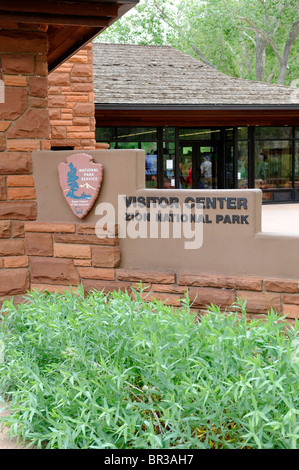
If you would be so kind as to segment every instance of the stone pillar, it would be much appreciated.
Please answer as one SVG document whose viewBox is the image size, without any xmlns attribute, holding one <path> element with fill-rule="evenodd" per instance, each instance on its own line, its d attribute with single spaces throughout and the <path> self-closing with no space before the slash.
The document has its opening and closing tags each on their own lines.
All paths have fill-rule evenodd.
<svg viewBox="0 0 299 470">
<path fill-rule="evenodd" d="M 51 145 L 57 147 L 71 147 L 76 150 L 81 149 L 95 149 L 94 85 L 93 82 L 93 63 L 92 42 L 83 48 L 55 70 L 49 74 L 49 109 L 51 124 Z"/>
<path fill-rule="evenodd" d="M 36 219 L 37 212 L 31 154 L 34 150 L 48 150 L 50 146 L 49 135 L 49 123 L 47 93 L 48 88 L 47 75 L 47 54 L 48 43 L 45 28 L 38 25 L 21 25 L 17 23 L 0 30 L 0 40 L 1 46 L 0 59 L 1 75 L 4 85 L 5 102 L 0 104 L 0 298 L 23 293 L 30 287 L 29 263 L 28 258 L 25 254 L 24 239 L 24 222 Z"/>
</svg>

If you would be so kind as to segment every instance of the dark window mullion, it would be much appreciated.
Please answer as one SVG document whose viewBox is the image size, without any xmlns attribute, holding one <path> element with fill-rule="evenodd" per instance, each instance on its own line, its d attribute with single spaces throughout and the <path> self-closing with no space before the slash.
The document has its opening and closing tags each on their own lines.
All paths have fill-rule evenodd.
<svg viewBox="0 0 299 470">
<path fill-rule="evenodd" d="M 163 139 L 163 128 L 161 127 L 157 127 L 157 187 L 160 189 L 164 187 L 164 174 L 163 176 L 164 168 L 164 160 Z"/>
<path fill-rule="evenodd" d="M 292 131 L 292 197 L 293 203 L 296 199 L 295 188 L 295 155 L 296 149 L 295 130 L 295 126 L 293 126 Z"/>
<path fill-rule="evenodd" d="M 180 176 L 179 163 L 180 163 L 179 160 L 180 160 L 179 155 L 179 130 L 176 126 L 175 131 L 175 188 L 178 189 L 179 189 L 180 185 L 180 181 L 179 174 Z"/>
<path fill-rule="evenodd" d="M 255 188 L 255 146 L 254 131 L 254 127 L 250 126 L 249 126 L 248 131 L 248 188 Z"/>
</svg>

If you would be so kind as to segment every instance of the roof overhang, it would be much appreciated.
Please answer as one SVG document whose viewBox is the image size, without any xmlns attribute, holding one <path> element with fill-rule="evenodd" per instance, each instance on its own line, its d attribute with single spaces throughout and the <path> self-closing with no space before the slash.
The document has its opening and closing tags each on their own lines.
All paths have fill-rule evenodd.
<svg viewBox="0 0 299 470">
<path fill-rule="evenodd" d="M 137 4 L 139 0 L 25 0 L 1 0 L 0 5 L 0 22 L 9 25 L 9 23 L 42 24 L 47 32 L 49 42 L 48 55 L 48 60 L 49 72 L 53 70 L 91 40 L 117 20 L 129 10 Z"/>
<path fill-rule="evenodd" d="M 250 104 L 246 105 L 230 104 L 200 105 L 186 105 L 130 104 L 108 104 L 95 103 L 95 115 L 98 126 L 136 126 L 140 127 L 147 126 L 176 126 L 180 127 L 227 126 L 235 125 L 246 126 L 262 125 L 263 126 L 299 125 L 299 104 L 282 104 L 272 105 L 262 104 L 258 105 Z"/>
</svg>

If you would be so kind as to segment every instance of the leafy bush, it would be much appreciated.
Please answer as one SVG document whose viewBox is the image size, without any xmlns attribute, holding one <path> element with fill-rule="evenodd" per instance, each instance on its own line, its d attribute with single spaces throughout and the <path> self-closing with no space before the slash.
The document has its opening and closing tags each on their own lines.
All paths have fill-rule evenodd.
<svg viewBox="0 0 299 470">
<path fill-rule="evenodd" d="M 265 320 L 246 320 L 245 306 L 240 304 L 224 315 L 217 306 L 210 306 L 206 315 L 198 320 L 190 311 L 187 299 L 182 308 L 175 310 L 156 301 L 147 304 L 136 291 L 133 296 L 119 292 L 108 295 L 99 292 L 86 295 L 80 288 L 79 293 L 52 294 L 33 291 L 22 305 L 15 306 L 9 301 L 3 306 L 0 327 L 0 339 L 5 343 L 5 360 L 0 365 L 0 388 L 3 399 L 9 400 L 11 415 L 1 420 L 10 427 L 11 435 L 16 435 L 39 447 L 54 448 L 186 448 L 296 448 L 299 433 L 298 380 L 299 367 L 296 346 L 298 325 L 287 327 L 272 310 Z"/>
</svg>

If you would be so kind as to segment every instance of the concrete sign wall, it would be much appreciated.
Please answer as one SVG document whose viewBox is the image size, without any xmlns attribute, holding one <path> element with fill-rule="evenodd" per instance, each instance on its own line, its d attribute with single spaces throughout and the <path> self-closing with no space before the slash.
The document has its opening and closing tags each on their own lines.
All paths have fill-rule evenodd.
<svg viewBox="0 0 299 470">
<path fill-rule="evenodd" d="M 170 190 L 145 189 L 144 175 L 145 159 L 144 151 L 139 150 L 96 150 L 85 152 L 92 156 L 94 163 L 100 163 L 103 167 L 103 182 L 98 198 L 83 222 L 96 224 L 99 228 L 106 223 L 113 225 L 114 220 L 119 227 L 119 242 L 121 253 L 120 268 L 153 269 L 201 273 L 264 276 L 294 279 L 298 277 L 299 249 L 299 236 L 283 236 L 261 232 L 262 192 L 258 190 Z M 77 152 L 66 151 L 62 152 L 35 152 L 33 159 L 37 205 L 37 222 L 74 222 L 78 221 L 66 202 L 59 185 L 58 168 L 59 163 L 66 162 L 66 157 Z"/>
</svg>

